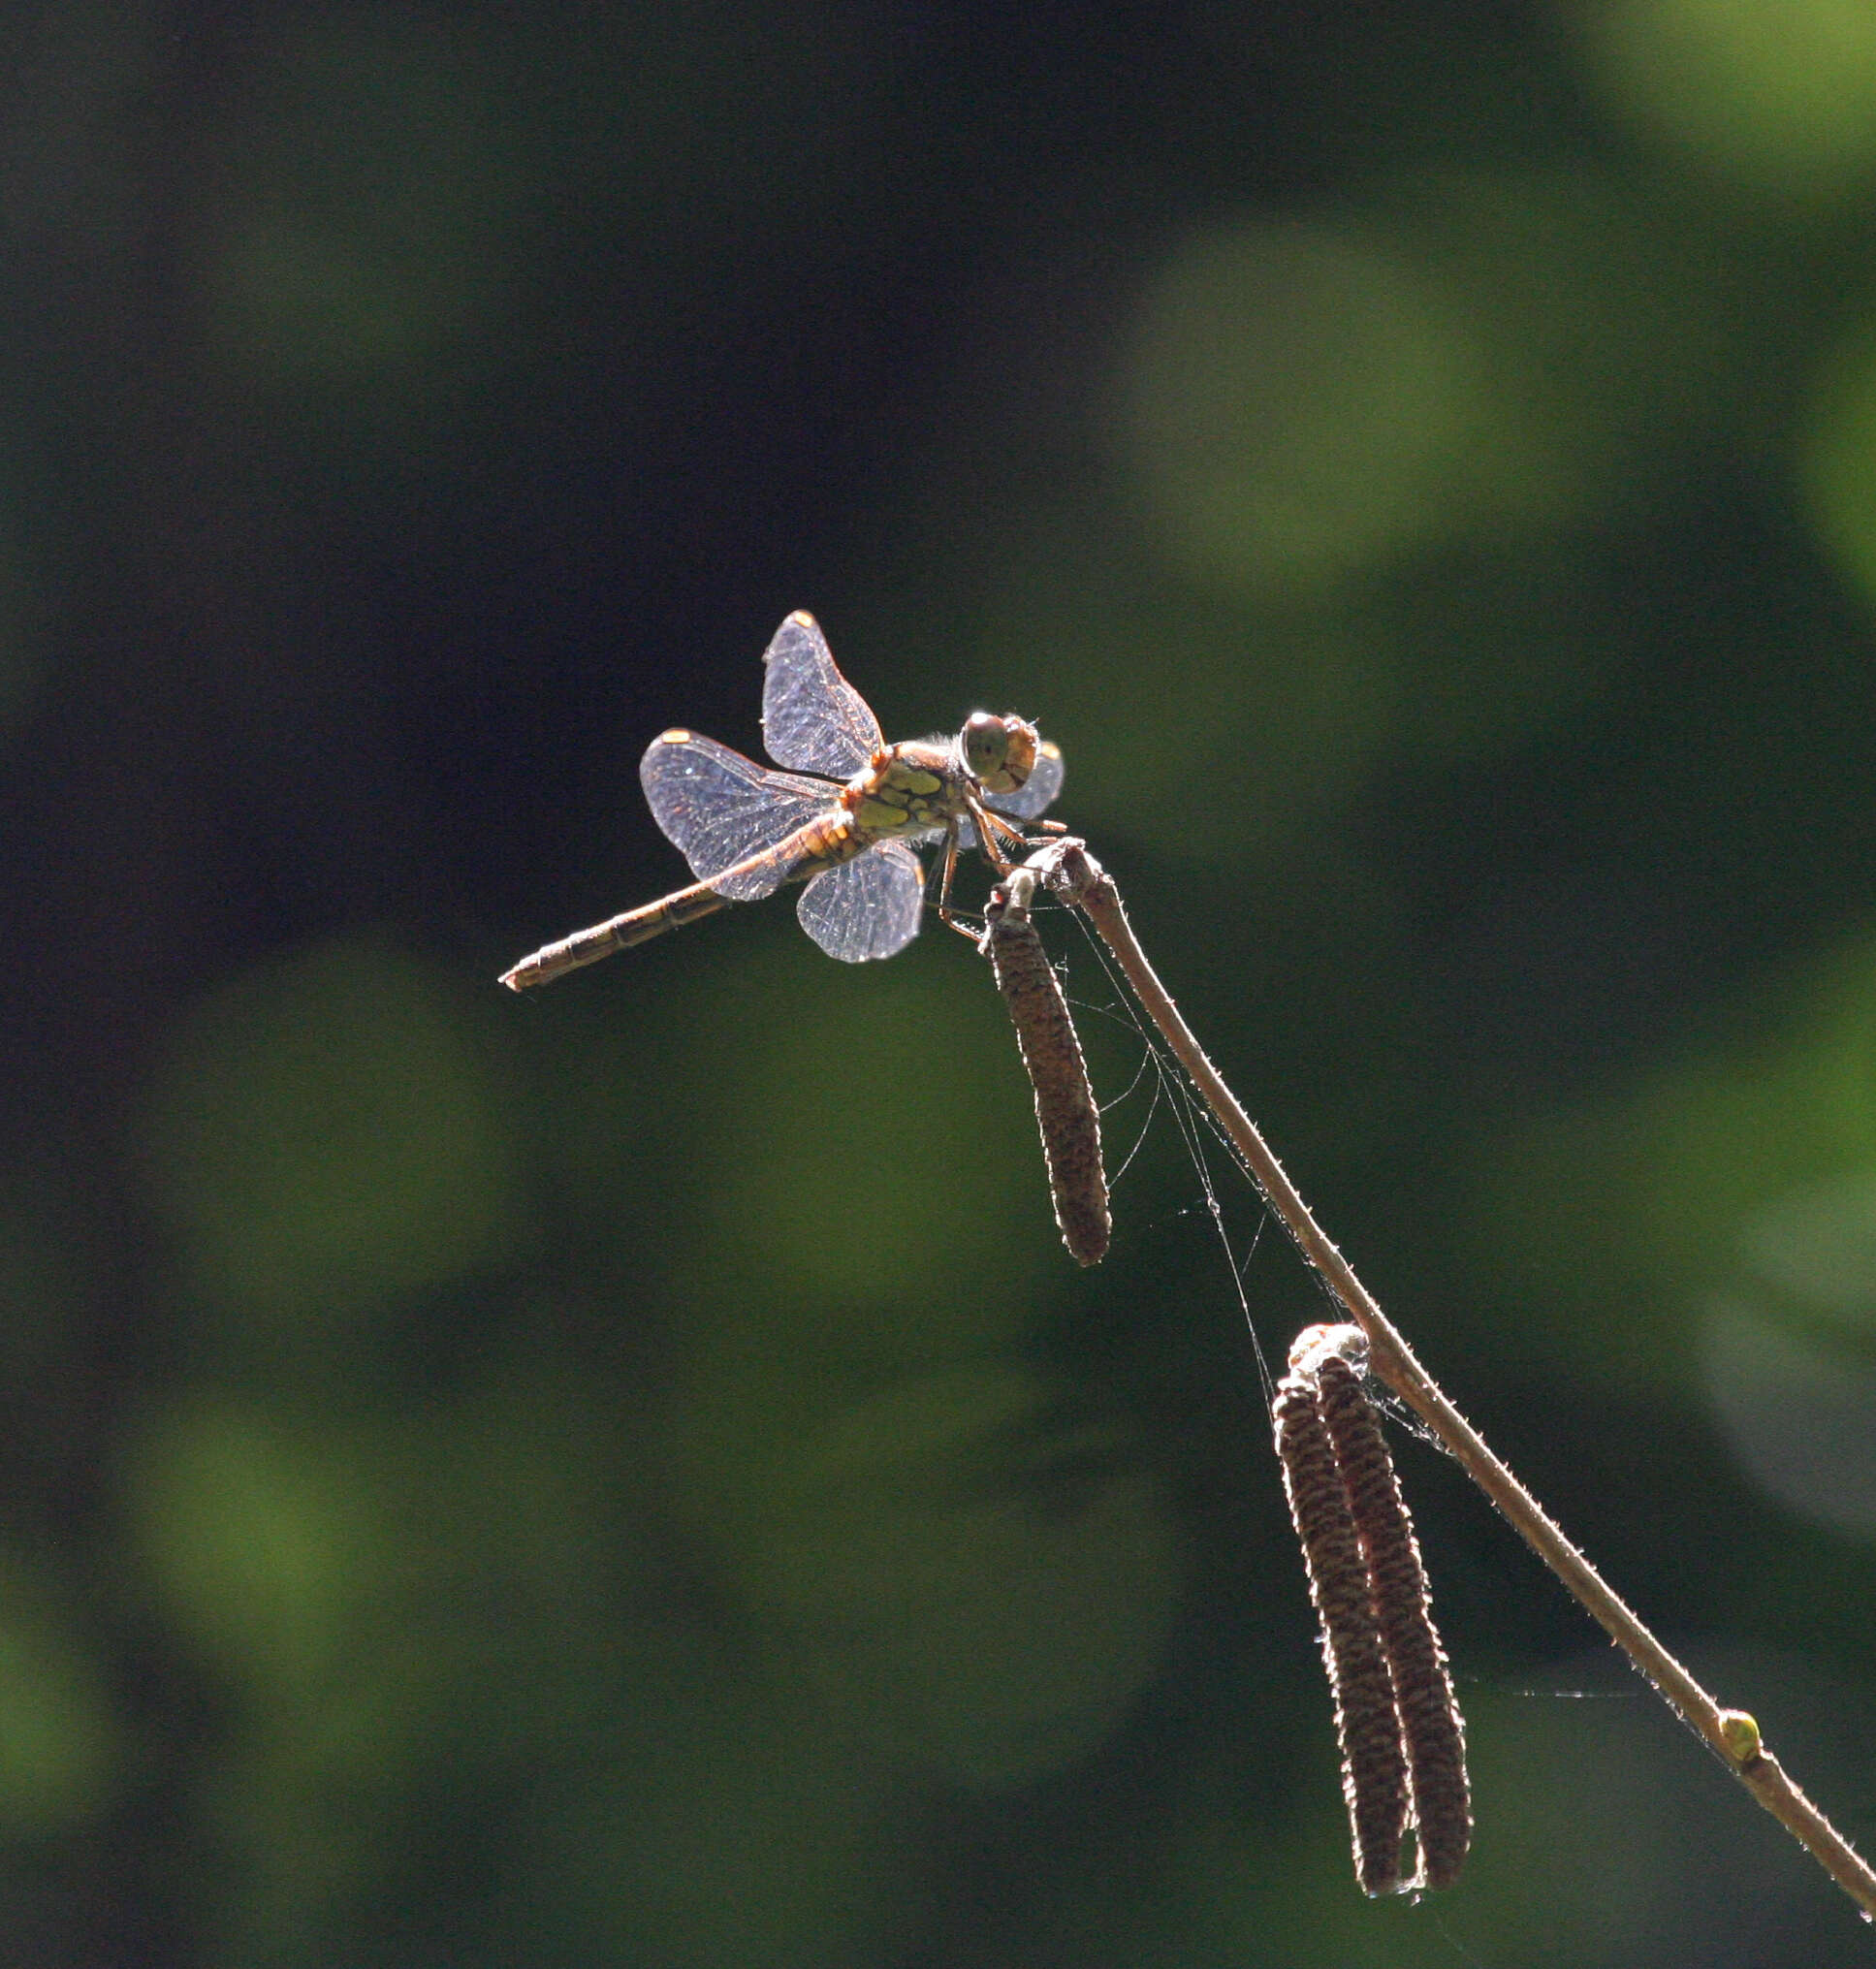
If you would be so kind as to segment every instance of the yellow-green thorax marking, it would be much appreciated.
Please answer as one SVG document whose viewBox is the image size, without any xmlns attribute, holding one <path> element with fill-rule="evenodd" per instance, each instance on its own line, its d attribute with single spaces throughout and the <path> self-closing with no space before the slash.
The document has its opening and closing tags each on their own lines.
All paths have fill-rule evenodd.
<svg viewBox="0 0 1876 1969">
<path fill-rule="evenodd" d="M 968 813 L 969 782 L 948 746 L 914 741 L 885 748 L 843 788 L 839 799 L 857 828 L 870 842 L 893 836 L 943 828 Z"/>
</svg>

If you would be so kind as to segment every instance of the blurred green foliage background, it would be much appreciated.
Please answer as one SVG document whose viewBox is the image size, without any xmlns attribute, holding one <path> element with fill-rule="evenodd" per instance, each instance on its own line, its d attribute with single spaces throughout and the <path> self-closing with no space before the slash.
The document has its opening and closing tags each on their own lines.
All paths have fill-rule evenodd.
<svg viewBox="0 0 1876 1969">
<path fill-rule="evenodd" d="M 1052 918 L 1125 1170 L 1111 1257 L 1080 1276 L 1056 1243 L 1014 1049 L 982 964 L 937 928 L 887 966 L 829 964 L 778 903 L 731 913 L 524 1000 L 493 978 L 530 946 L 678 883 L 633 777 L 642 745 L 679 721 L 755 750 L 760 650 L 787 610 L 810 606 L 894 738 L 1015 706 L 1065 747 L 1067 818 L 1118 874 L 1156 960 L 1328 1224 L 1464 1407 L 1634 1600 L 1866 1845 L 1876 1824 L 1876 14 L 1860 0 L 1474 0 L 1040 10 L 843 0 L 617 8 L 45 1 L 9 9 L 0 138 L 0 709 L 9 926 L 0 1237 L 0 1956 L 18 1965 L 655 1965 L 655 1969 L 1318 1969 L 1318 1965 L 1826 1965 L 1869 1959 L 1854 1911 L 1665 1715 L 1445 1462 L 1402 1445 L 1472 1738 L 1479 1826 L 1470 1876 L 1439 1903 L 1366 1905 L 1352 1887 L 1322 1677 L 1231 1271 L 1139 1037 L 1073 926 Z M 1322 1304 L 1278 1234 L 1245 1267 L 1252 1324 L 1273 1360 Z M 1258 1233 L 1256 1198 L 1220 1168 L 1220 1207 L 1239 1256 Z"/>
</svg>

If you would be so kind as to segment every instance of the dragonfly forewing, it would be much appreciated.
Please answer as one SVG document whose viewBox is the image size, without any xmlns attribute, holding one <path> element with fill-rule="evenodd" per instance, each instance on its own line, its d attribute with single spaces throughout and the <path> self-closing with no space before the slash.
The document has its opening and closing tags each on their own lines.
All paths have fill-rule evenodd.
<svg viewBox="0 0 1876 1969">
<path fill-rule="evenodd" d="M 796 910 L 802 926 L 822 951 L 846 963 L 892 957 L 919 933 L 924 902 L 924 871 L 916 854 L 904 841 L 890 839 L 877 843 L 857 858 L 813 876 L 802 894 Z"/>
<path fill-rule="evenodd" d="M 842 677 L 815 619 L 806 612 L 795 612 L 781 624 L 764 655 L 765 675 L 762 725 L 766 749 L 778 765 L 846 779 L 869 765 L 885 741 L 875 716 L 861 695 Z"/>
<path fill-rule="evenodd" d="M 716 742 L 684 729 L 666 731 L 648 748 L 641 765 L 641 779 L 650 808 L 661 830 L 684 854 L 696 875 L 732 901 L 754 901 L 773 893 L 791 873 L 786 858 L 744 868 L 720 883 L 715 878 L 774 847 L 832 810 L 840 789 L 828 783 L 771 771 Z"/>
</svg>

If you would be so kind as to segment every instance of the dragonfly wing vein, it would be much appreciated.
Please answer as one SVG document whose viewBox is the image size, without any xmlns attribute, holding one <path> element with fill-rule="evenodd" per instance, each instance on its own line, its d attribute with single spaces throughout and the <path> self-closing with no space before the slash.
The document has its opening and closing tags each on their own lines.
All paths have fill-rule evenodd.
<svg viewBox="0 0 1876 1969">
<path fill-rule="evenodd" d="M 694 733 L 680 730 L 664 733 L 648 748 L 641 765 L 641 779 L 651 810 L 664 834 L 684 852 L 698 879 L 708 881 L 738 864 L 772 847 L 829 810 L 839 789 L 826 783 L 770 771 L 728 747 Z M 735 901 L 756 901 L 779 887 L 790 872 L 785 859 L 746 873 L 716 886 L 719 893 Z"/>
<path fill-rule="evenodd" d="M 892 957 L 918 934 L 924 902 L 924 871 L 915 853 L 901 840 L 888 840 L 874 846 L 855 859 L 829 870 L 810 880 L 797 906 L 802 927 L 828 955 L 848 963 Z"/>
<path fill-rule="evenodd" d="M 764 655 L 765 679 L 762 723 L 766 749 L 779 765 L 845 779 L 869 765 L 885 741 L 874 712 L 840 673 L 816 621 L 805 612 L 798 612 L 781 623 Z"/>
</svg>

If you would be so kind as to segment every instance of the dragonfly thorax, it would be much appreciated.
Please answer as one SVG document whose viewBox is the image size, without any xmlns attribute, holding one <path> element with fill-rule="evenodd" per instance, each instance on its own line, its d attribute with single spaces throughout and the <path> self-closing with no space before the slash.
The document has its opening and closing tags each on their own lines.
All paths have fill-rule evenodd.
<svg viewBox="0 0 1876 1969">
<path fill-rule="evenodd" d="M 968 813 L 973 778 L 961 765 L 954 746 L 929 742 L 911 742 L 881 749 L 867 768 L 848 782 L 839 798 L 858 828 L 872 838 L 941 830 Z"/>
</svg>

